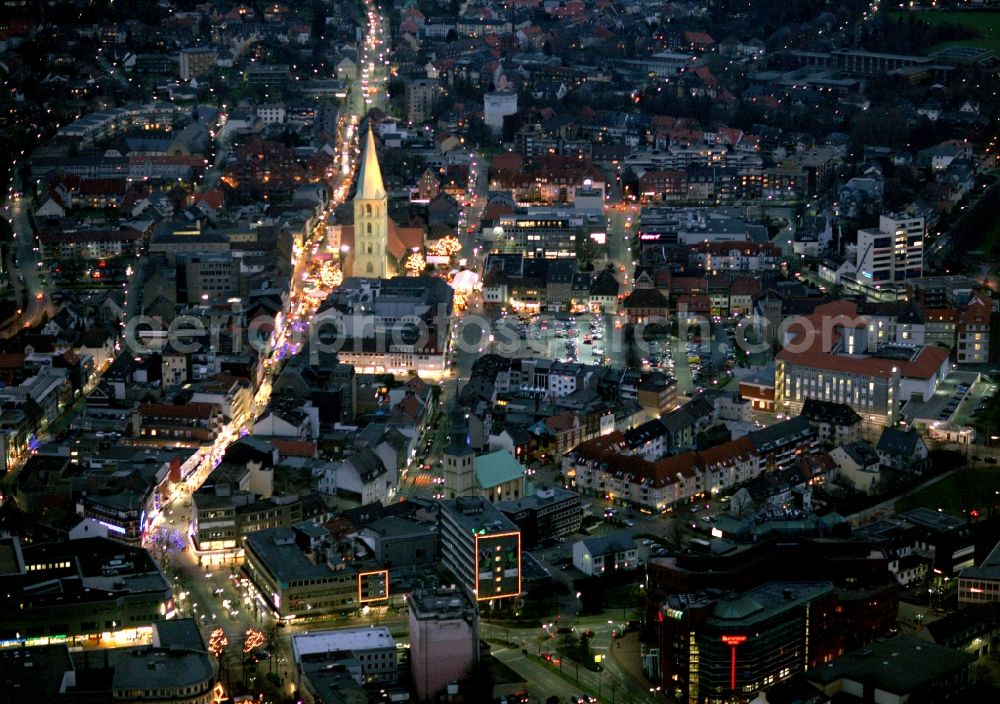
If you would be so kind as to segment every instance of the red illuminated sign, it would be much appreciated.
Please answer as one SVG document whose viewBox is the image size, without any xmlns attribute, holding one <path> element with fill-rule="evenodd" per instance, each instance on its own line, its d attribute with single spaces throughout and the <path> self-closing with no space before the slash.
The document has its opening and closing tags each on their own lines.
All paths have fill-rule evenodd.
<svg viewBox="0 0 1000 704">
<path fill-rule="evenodd" d="M 742 635 L 721 635 L 721 641 L 727 646 L 731 647 L 731 689 L 735 691 L 736 687 L 736 651 L 738 646 L 746 642 L 748 636 Z"/>
</svg>

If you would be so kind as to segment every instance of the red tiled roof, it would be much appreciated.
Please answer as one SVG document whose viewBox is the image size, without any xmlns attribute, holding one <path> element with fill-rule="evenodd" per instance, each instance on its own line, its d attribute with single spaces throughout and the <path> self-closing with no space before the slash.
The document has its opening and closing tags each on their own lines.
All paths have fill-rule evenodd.
<svg viewBox="0 0 1000 704">
<path fill-rule="evenodd" d="M 942 347 L 925 347 L 914 360 L 902 365 L 902 376 L 912 378 L 929 379 L 937 373 L 949 356 L 949 350 Z"/>
<path fill-rule="evenodd" d="M 315 458 L 318 454 L 316 443 L 310 441 L 306 441 L 290 439 L 272 438 L 267 441 L 277 449 L 280 456 L 285 457 L 296 457 Z"/>
<path fill-rule="evenodd" d="M 704 32 L 685 31 L 683 35 L 685 40 L 686 41 L 691 44 L 695 44 L 708 45 L 715 44 L 715 40 L 708 34 Z"/>
<path fill-rule="evenodd" d="M 191 199 L 191 204 L 194 205 L 200 202 L 203 202 L 212 209 L 217 210 L 223 206 L 224 194 L 222 190 L 218 189 L 213 189 L 192 194 Z"/>
</svg>

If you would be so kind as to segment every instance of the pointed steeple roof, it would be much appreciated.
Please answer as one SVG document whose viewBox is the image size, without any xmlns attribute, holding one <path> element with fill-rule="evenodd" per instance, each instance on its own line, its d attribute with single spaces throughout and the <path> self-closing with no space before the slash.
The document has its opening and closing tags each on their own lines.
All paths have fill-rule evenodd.
<svg viewBox="0 0 1000 704">
<path fill-rule="evenodd" d="M 358 177 L 358 183 L 355 200 L 380 200 L 386 196 L 376 150 L 375 141 L 370 121 L 360 170 Z"/>
</svg>

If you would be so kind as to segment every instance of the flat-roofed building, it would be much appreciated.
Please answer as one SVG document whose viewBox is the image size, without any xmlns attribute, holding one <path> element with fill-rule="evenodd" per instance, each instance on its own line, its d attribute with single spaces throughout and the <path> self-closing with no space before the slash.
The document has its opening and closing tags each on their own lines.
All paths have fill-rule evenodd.
<svg viewBox="0 0 1000 704">
<path fill-rule="evenodd" d="M 428 701 L 445 691 L 448 685 L 456 683 L 476 669 L 479 658 L 479 614 L 477 604 L 461 589 L 430 589 L 413 591 L 409 596 L 410 667 L 414 686 L 421 701 Z"/>
<path fill-rule="evenodd" d="M 318 631 L 293 635 L 291 639 L 292 658 L 298 667 L 301 663 L 317 656 L 329 658 L 337 656 L 357 660 L 360 664 L 362 680 L 366 684 L 391 684 L 398 681 L 398 667 L 397 644 L 387 627 L 365 627 Z"/>
<path fill-rule="evenodd" d="M 972 654 L 932 643 L 925 639 L 903 634 L 898 634 L 890 638 L 881 639 L 855 651 L 845 654 L 823 667 L 814 668 L 804 678 L 827 696 L 856 698 L 862 701 L 886 702 L 929 701 L 944 701 L 975 683 L 976 657 Z"/>
<path fill-rule="evenodd" d="M 360 590 L 359 571 L 351 565 L 330 559 L 313 561 L 296 542 L 296 532 L 290 528 L 271 528 L 252 533 L 244 537 L 245 559 L 243 570 L 252 583 L 258 602 L 281 618 L 329 613 L 349 612 L 360 608 L 362 595 Z M 316 550 L 310 554 L 315 560 Z"/>
<path fill-rule="evenodd" d="M 521 592 L 521 535 L 518 527 L 490 502 L 480 497 L 460 497 L 440 503 L 439 526 L 442 562 L 477 601 L 489 601 L 517 597 Z"/>
<path fill-rule="evenodd" d="M 172 587 L 147 550 L 102 537 L 94 537 L 55 543 L 43 543 L 22 546 L 17 538 L 0 539 L 0 611 L 5 615 L 0 621 L 0 643 L 46 643 L 51 638 L 66 638 L 69 644 L 96 644 L 107 638 L 136 638 L 149 634 L 153 621 L 174 614 Z"/>
</svg>

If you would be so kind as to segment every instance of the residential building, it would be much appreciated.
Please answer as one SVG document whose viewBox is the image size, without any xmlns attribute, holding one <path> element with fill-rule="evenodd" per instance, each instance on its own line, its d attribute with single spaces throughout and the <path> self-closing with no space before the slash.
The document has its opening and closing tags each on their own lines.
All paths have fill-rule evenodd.
<svg viewBox="0 0 1000 704">
<path fill-rule="evenodd" d="M 453 684 L 475 672 L 479 662 L 480 641 L 478 604 L 461 589 L 415 589 L 408 597 L 410 646 L 409 655 L 411 675 L 418 699 L 422 701 L 432 700 Z"/>
<path fill-rule="evenodd" d="M 407 121 L 414 126 L 426 122 L 431 118 L 441 91 L 438 81 L 431 79 L 417 79 L 406 82 L 405 93 L 407 111 Z"/>
<path fill-rule="evenodd" d="M 38 236 L 41 258 L 52 261 L 74 259 L 104 260 L 134 256 L 142 239 L 142 234 L 139 230 L 132 228 L 113 230 L 94 229 L 72 230 L 53 230 L 43 226 L 39 230 Z"/>
<path fill-rule="evenodd" d="M 816 432 L 807 419 L 801 416 L 796 416 L 750 433 L 748 437 L 754 451 L 764 466 L 774 469 L 784 469 L 791 465 L 797 456 L 811 454 L 815 448 Z"/>
<path fill-rule="evenodd" d="M 585 575 L 589 577 L 602 576 L 622 571 L 630 571 L 638 568 L 638 545 L 627 533 L 617 533 L 604 536 L 587 538 L 573 543 L 573 565 Z"/>
<path fill-rule="evenodd" d="M 859 229 L 857 235 L 857 249 L 856 268 L 859 283 L 872 288 L 904 283 L 907 279 L 922 277 L 923 271 L 925 225 L 924 219 L 903 215 L 888 214 L 880 216 L 878 229 Z"/>
<path fill-rule="evenodd" d="M 990 328 L 993 305 L 991 300 L 987 294 L 980 291 L 972 292 L 969 302 L 961 312 L 956 328 L 957 335 L 956 354 L 956 361 L 961 364 L 984 364 L 990 362 Z"/>
<path fill-rule="evenodd" d="M 914 430 L 904 430 L 897 428 L 885 428 L 882 433 L 876 447 L 882 467 L 900 471 L 905 471 L 918 474 L 927 469 L 930 463 L 928 447 L 920 434 Z"/>
<path fill-rule="evenodd" d="M 521 536 L 517 526 L 498 509 L 482 497 L 460 497 L 441 502 L 439 512 L 440 552 L 443 564 L 476 601 L 489 601 L 517 597 L 521 592 Z"/>
<path fill-rule="evenodd" d="M 137 444 L 167 446 L 196 447 L 211 444 L 222 430 L 224 422 L 222 411 L 218 405 L 207 403 L 190 403 L 177 405 L 146 403 L 139 405 L 132 417 L 131 434 Z"/>
<path fill-rule="evenodd" d="M 817 429 L 817 440 L 821 443 L 836 445 L 857 441 L 861 439 L 861 430 L 862 418 L 847 404 L 830 402 L 809 398 L 803 405 L 800 415 L 808 420 Z"/>
<path fill-rule="evenodd" d="M 873 494 L 879 491 L 882 478 L 880 468 L 879 454 L 865 441 L 853 441 L 837 447 L 829 453 L 837 467 L 838 475 L 844 483 L 859 492 Z"/>
<path fill-rule="evenodd" d="M 779 433 L 780 439 L 764 441 L 770 436 L 761 436 L 759 449 L 751 437 L 745 437 L 705 450 L 664 457 L 651 461 L 630 452 L 623 433 L 617 431 L 583 442 L 563 457 L 563 475 L 566 486 L 585 495 L 600 496 L 616 504 L 656 512 L 664 512 L 681 505 L 704 493 L 715 493 L 758 476 L 769 460 L 790 462 L 796 450 L 808 446 L 812 435 L 795 433 Z"/>
<path fill-rule="evenodd" d="M 261 118 L 265 126 L 275 124 L 283 124 L 286 119 L 287 111 L 285 105 L 281 103 L 267 103 L 256 106 L 256 115 Z"/>
<path fill-rule="evenodd" d="M 182 49 L 179 53 L 179 75 L 181 80 L 186 82 L 194 78 L 200 78 L 216 72 L 216 65 L 217 53 L 215 49 L 210 47 L 193 47 Z"/>
</svg>

